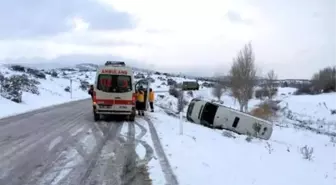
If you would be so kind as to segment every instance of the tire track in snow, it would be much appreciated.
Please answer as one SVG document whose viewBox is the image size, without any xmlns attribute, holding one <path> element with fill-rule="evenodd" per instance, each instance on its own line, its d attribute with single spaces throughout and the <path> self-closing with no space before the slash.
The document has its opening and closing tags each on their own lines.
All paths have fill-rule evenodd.
<svg viewBox="0 0 336 185">
<path fill-rule="evenodd" d="M 141 131 L 139 135 L 137 135 L 135 140 L 136 142 L 136 148 L 139 143 L 144 147 L 146 151 L 144 159 L 139 160 L 137 166 L 138 164 L 138 166 L 147 164 L 153 157 L 154 155 L 154 151 L 152 147 L 146 142 L 142 140 L 141 139 L 146 135 L 147 131 L 147 129 L 142 125 L 137 122 L 135 122 L 135 126 L 136 124 L 140 129 Z"/>
<path fill-rule="evenodd" d="M 140 135 L 139 133 L 136 137 L 137 140 L 141 140 L 141 138 L 143 138 L 146 134 L 147 133 L 147 129 L 143 126 L 137 122 L 135 122 L 135 126 L 136 124 L 140 129 L 141 130 Z M 136 146 L 138 143 L 137 141 Z"/>
<path fill-rule="evenodd" d="M 177 185 L 179 184 L 177 178 L 174 173 L 172 169 L 168 159 L 165 153 L 161 143 L 155 127 L 151 120 L 147 117 L 143 118 L 147 121 L 151 135 L 152 140 L 154 145 L 154 148 L 158 156 L 160 164 L 164 174 L 166 182 L 167 185 Z"/>
<path fill-rule="evenodd" d="M 50 142 L 48 149 L 50 151 L 58 144 L 63 140 L 63 137 L 59 136 L 57 137 Z"/>
<path fill-rule="evenodd" d="M 128 123 L 127 141 L 126 142 L 124 145 L 125 149 L 125 159 L 122 176 L 122 185 L 127 185 L 131 183 L 136 176 L 137 173 L 136 168 L 136 157 L 137 155 L 135 149 L 135 127 L 133 123 Z"/>
<path fill-rule="evenodd" d="M 120 125 L 117 129 L 116 136 L 115 134 L 111 135 L 114 137 L 108 137 L 107 140 L 96 157 L 95 159 L 96 161 L 92 168 L 90 173 L 84 183 L 86 185 L 90 185 L 94 184 L 101 185 L 105 184 L 108 185 L 119 185 L 121 184 L 120 175 L 120 169 L 119 169 L 122 162 L 117 156 L 124 156 L 119 154 L 121 151 L 121 145 L 117 138 L 119 138 L 119 134 L 121 130 L 122 126 L 122 123 L 111 123 L 110 121 L 109 125 L 113 124 L 114 125 L 116 124 Z M 108 135 L 106 131 L 105 133 Z M 112 129 L 113 130 L 116 128 Z"/>
<path fill-rule="evenodd" d="M 86 169 L 82 170 L 83 172 L 79 179 L 79 181 L 77 180 L 74 182 L 69 184 L 87 184 L 89 179 L 88 179 L 93 169 L 97 163 L 97 161 L 105 144 L 109 139 L 113 140 L 118 136 L 116 135 L 120 132 L 121 126 L 121 124 L 119 123 L 114 123 L 112 124 L 111 124 L 108 132 L 103 141 L 99 145 L 95 147 L 94 151 L 90 156 L 88 160 L 88 165 Z"/>
</svg>

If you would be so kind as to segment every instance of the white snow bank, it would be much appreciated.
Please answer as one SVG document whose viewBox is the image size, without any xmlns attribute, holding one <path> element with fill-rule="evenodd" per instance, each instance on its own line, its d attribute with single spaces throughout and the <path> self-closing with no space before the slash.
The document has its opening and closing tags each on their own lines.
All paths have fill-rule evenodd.
<svg viewBox="0 0 336 185">
<path fill-rule="evenodd" d="M 280 129 L 276 127 L 273 135 L 270 141 L 253 140 L 250 143 L 245 140 L 245 136 L 236 136 L 237 138 L 231 138 L 225 137 L 218 131 L 206 128 L 202 126 L 184 122 L 184 134 L 179 136 L 179 120 L 168 116 L 159 111 L 150 115 L 156 127 L 161 140 L 172 167 L 178 178 L 180 184 L 204 185 L 205 184 L 213 185 L 232 184 L 285 185 L 296 185 L 300 184 L 309 185 L 314 185 L 318 184 L 331 185 L 335 184 L 334 177 L 335 147 L 329 142 L 329 138 L 325 136 L 315 135 L 312 133 L 290 129 Z M 304 159 L 299 149 L 305 145 L 314 147 L 313 160 L 311 161 Z"/>
<path fill-rule="evenodd" d="M 283 100 L 282 105 L 286 105 L 286 107 L 292 111 L 301 115 L 304 115 L 309 116 L 313 119 L 324 119 L 327 121 L 335 121 L 336 119 L 336 114 L 332 115 L 330 110 L 336 110 L 336 93 L 327 93 L 329 94 L 311 95 L 296 95 L 290 96 Z"/>
</svg>

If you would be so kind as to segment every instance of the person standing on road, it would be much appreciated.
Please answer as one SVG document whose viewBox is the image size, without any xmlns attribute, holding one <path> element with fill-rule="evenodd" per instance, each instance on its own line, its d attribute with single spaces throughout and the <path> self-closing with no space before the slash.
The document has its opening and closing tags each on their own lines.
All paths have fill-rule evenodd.
<svg viewBox="0 0 336 185">
<path fill-rule="evenodd" d="M 153 106 L 154 100 L 154 93 L 151 87 L 149 90 L 149 103 L 151 110 L 151 112 L 154 112 L 154 104 Z"/>
<path fill-rule="evenodd" d="M 88 93 L 91 97 L 93 100 L 93 92 L 94 88 L 93 85 L 90 85 L 88 92 Z"/>
<path fill-rule="evenodd" d="M 139 88 L 137 97 L 138 105 L 138 115 L 140 116 L 144 116 L 145 103 L 144 98 L 144 91 L 140 89 Z"/>
<path fill-rule="evenodd" d="M 139 114 L 139 103 L 138 99 L 139 91 L 137 90 L 135 90 L 135 96 L 136 102 L 135 107 L 136 111 L 138 111 Z"/>
</svg>

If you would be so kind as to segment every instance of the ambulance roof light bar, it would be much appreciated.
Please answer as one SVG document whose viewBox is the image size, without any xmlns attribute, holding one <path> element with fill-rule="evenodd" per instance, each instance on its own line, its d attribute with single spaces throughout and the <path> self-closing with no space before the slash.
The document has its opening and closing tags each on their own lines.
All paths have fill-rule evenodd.
<svg viewBox="0 0 336 185">
<path fill-rule="evenodd" d="M 125 66 L 125 62 L 121 61 L 106 61 L 105 66 Z"/>
</svg>

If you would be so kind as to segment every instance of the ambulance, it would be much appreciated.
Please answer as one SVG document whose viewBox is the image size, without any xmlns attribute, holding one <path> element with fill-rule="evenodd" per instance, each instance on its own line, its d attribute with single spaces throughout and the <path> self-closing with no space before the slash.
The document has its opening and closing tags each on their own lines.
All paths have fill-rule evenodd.
<svg viewBox="0 0 336 185">
<path fill-rule="evenodd" d="M 94 89 L 92 98 L 93 102 L 93 111 L 94 121 L 99 121 L 104 116 L 123 116 L 126 120 L 130 121 L 134 121 L 135 117 L 135 104 L 136 100 L 135 93 L 135 88 L 133 72 L 131 67 L 125 65 L 125 62 L 119 61 L 107 61 L 104 66 L 99 67 L 97 70 L 95 81 L 93 89 Z"/>
</svg>

